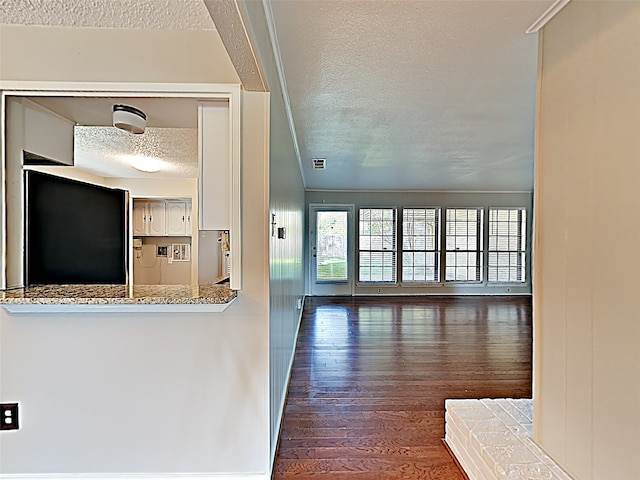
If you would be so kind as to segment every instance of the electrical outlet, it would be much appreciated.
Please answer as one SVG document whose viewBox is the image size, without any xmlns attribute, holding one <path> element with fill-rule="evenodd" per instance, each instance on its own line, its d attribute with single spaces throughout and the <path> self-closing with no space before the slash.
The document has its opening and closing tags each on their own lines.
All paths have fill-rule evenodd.
<svg viewBox="0 0 640 480">
<path fill-rule="evenodd" d="M 0 430 L 14 430 L 19 428 L 18 411 L 18 403 L 8 403 L 4 404 L 0 404 L 1 420 Z"/>
</svg>

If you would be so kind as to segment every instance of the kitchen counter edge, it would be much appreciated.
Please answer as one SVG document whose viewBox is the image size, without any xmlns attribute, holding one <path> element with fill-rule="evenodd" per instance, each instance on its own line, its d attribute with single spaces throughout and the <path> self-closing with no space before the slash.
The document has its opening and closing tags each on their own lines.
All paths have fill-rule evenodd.
<svg viewBox="0 0 640 480">
<path fill-rule="evenodd" d="M 237 297 L 237 292 L 224 285 L 186 285 L 57 285 L 37 286 L 0 291 L 0 305 L 10 313 L 61 312 L 181 312 L 223 312 Z"/>
</svg>

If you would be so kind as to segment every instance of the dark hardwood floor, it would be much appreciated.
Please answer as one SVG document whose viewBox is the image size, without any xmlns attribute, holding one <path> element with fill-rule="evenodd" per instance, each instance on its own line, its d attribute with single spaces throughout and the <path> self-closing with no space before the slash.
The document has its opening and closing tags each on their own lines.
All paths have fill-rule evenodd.
<svg viewBox="0 0 640 480">
<path fill-rule="evenodd" d="M 444 399 L 449 398 L 518 398 L 531 396 L 531 362 L 532 340 L 531 302 L 530 297 L 311 297 L 306 300 L 273 476 L 277 479 L 321 477 L 328 480 L 393 479 L 419 479 L 460 480 L 465 478 L 441 441 L 444 435 Z"/>
</svg>

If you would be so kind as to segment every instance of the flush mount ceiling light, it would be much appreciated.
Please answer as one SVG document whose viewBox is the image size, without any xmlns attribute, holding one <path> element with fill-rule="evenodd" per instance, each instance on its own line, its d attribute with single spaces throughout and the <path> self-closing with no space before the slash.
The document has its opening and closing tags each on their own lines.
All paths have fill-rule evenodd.
<svg viewBox="0 0 640 480">
<path fill-rule="evenodd" d="M 146 125 L 146 117 L 145 113 L 135 107 L 119 104 L 115 104 L 113 107 L 113 126 L 134 134 L 140 134 L 144 133 Z"/>
<path fill-rule="evenodd" d="M 143 172 L 150 173 L 155 173 L 161 170 L 165 165 L 163 161 L 157 158 L 141 156 L 132 156 L 127 158 L 127 160 L 133 168 Z"/>
</svg>

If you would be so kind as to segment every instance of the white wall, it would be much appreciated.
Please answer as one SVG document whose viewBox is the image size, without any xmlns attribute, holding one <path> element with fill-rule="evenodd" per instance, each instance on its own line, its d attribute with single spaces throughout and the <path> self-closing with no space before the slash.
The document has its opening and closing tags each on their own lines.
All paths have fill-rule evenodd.
<svg viewBox="0 0 640 480">
<path fill-rule="evenodd" d="M 54 473 L 57 477 L 136 473 L 177 474 L 186 472 L 206 478 L 269 478 L 269 400 L 268 243 L 266 218 L 268 211 L 268 159 L 265 153 L 268 107 L 264 94 L 254 94 L 243 105 L 243 161 L 252 167 L 243 169 L 243 204 L 251 206 L 243 210 L 243 288 L 237 300 L 223 313 L 139 314 L 95 313 L 10 315 L 0 308 L 0 400 L 20 402 L 22 429 L 0 435 L 0 474 Z M 0 26 L 0 80 L 20 80 L 192 82 L 235 83 L 238 79 L 215 32 L 159 32 Z M 135 42 L 140 49 L 126 48 Z"/>
<path fill-rule="evenodd" d="M 286 228 L 286 239 L 281 239 L 271 236 L 269 247 L 270 309 L 270 421 L 271 457 L 275 455 L 276 446 L 296 342 L 301 310 L 297 308 L 297 303 L 304 295 L 303 256 L 304 234 L 304 187 L 286 115 L 284 101 L 280 86 L 262 2 L 243 1 L 244 11 L 249 21 L 251 31 L 256 44 L 261 65 L 268 83 L 270 94 L 269 156 L 269 209 L 266 220 L 269 224 L 271 214 L 275 215 L 276 226 Z"/>
<path fill-rule="evenodd" d="M 8 25 L 0 25 L 0 80 L 28 80 L 108 82 L 126 81 L 131 82 L 240 83 L 234 68 L 216 31 L 146 30 L 136 30 Z"/>
<path fill-rule="evenodd" d="M 640 369 L 640 225 L 638 221 L 640 203 L 640 2 L 601 2 L 573 0 L 544 29 L 541 39 L 541 66 L 535 188 L 536 208 L 534 303 L 534 435 L 536 441 L 577 480 L 640 479 Z"/>
<path fill-rule="evenodd" d="M 0 308 L 0 394 L 3 401 L 19 401 L 21 410 L 21 430 L 0 435 L 0 474 L 68 473 L 73 474 L 108 473 L 168 473 L 191 472 L 218 474 L 225 472 L 260 473 L 266 470 L 267 424 L 267 323 L 263 314 L 248 313 L 241 301 L 221 314 L 80 314 L 54 314 L 10 315 Z"/>
<path fill-rule="evenodd" d="M 134 285 L 188 285 L 192 284 L 192 265 L 197 264 L 197 260 L 192 261 L 191 256 L 189 261 L 172 261 L 170 264 L 168 256 L 157 256 L 157 250 L 158 246 L 163 246 L 167 247 L 168 255 L 170 255 L 172 243 L 188 244 L 191 245 L 192 237 L 152 237 L 150 236 L 141 238 L 142 244 L 142 248 L 133 250 L 133 281 Z"/>
<path fill-rule="evenodd" d="M 7 99 L 5 116 L 6 120 L 6 137 L 4 146 L 4 167 L 1 173 L 4 185 L 4 193 L 6 205 L 3 221 L 7 227 L 2 254 L 6 260 L 5 282 L 0 282 L 0 287 L 16 287 L 23 286 L 24 272 L 24 257 L 25 253 L 24 244 L 25 233 L 24 228 L 24 185 L 22 168 L 24 141 L 24 109 L 21 103 L 14 99 Z M 11 255 L 6 254 L 11 251 Z"/>
<path fill-rule="evenodd" d="M 194 200 L 191 202 L 197 204 L 197 189 L 198 187 L 197 178 L 162 178 L 158 179 L 146 178 L 107 178 L 108 186 L 115 188 L 119 188 L 129 190 L 131 197 L 148 198 L 156 197 L 161 198 L 171 197 L 190 198 Z M 195 220 L 191 222 L 197 229 L 197 223 Z"/>
<path fill-rule="evenodd" d="M 270 270 L 270 291 L 271 401 L 271 452 L 274 456 L 288 385 L 288 381 L 295 351 L 298 329 L 302 312 L 297 303 L 304 299 L 304 281 L 303 258 L 305 229 L 304 192 L 301 175 L 291 142 L 288 125 L 286 121 L 282 99 L 277 89 L 272 95 L 270 170 L 270 213 L 275 216 L 276 228 L 285 227 L 286 236 L 283 240 L 271 235 L 270 240 L 269 266 Z"/>
<path fill-rule="evenodd" d="M 281 89 L 263 3 L 242 0 L 243 12 L 248 21 L 263 71 L 270 92 L 269 141 L 269 197 L 268 222 L 274 214 L 275 227 L 285 227 L 286 239 L 269 236 L 269 307 L 270 417 L 271 459 L 275 456 L 280 426 L 302 311 L 297 306 L 304 296 L 304 274 L 302 260 L 304 248 L 304 187 L 285 110 L 285 103 Z"/>
<path fill-rule="evenodd" d="M 198 278 L 198 283 L 203 284 L 219 281 L 224 276 L 224 268 L 225 254 L 221 249 L 220 243 L 218 240 L 222 231 L 201 231 L 198 235 Z"/>
</svg>

